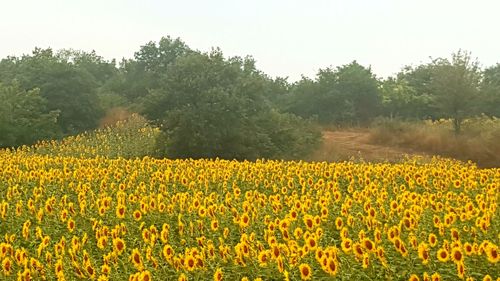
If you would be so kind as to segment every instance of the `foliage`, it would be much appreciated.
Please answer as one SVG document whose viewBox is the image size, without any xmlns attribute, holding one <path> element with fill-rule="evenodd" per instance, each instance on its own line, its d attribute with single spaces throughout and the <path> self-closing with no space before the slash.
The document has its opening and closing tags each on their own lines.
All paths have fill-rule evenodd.
<svg viewBox="0 0 500 281">
<path fill-rule="evenodd" d="M 50 138 L 59 133 L 56 124 L 58 116 L 58 111 L 49 111 L 46 100 L 40 94 L 39 89 L 25 91 L 20 88 L 19 84 L 15 83 L 12 85 L 4 85 L 0 83 L 0 117 L 0 147 L 13 147 L 22 144 L 32 144 L 38 140 Z"/>
<path fill-rule="evenodd" d="M 353 61 L 352 63 L 345 65 L 334 70 L 330 68 L 321 69 L 314 81 L 304 77 L 302 80 L 295 84 L 291 91 L 290 100 L 288 111 L 304 117 L 311 117 L 316 116 L 321 123 L 340 123 L 367 124 L 370 120 L 378 114 L 380 102 L 378 83 L 371 70 L 364 67 Z"/>
<path fill-rule="evenodd" d="M 62 56 L 54 55 L 52 49 L 42 49 L 36 48 L 31 55 L 25 55 L 20 58 L 12 57 L 2 60 L 0 64 L 0 81 L 7 83 L 17 81 L 24 90 L 30 90 L 36 88 L 40 88 L 40 94 L 47 102 L 47 108 L 52 111 L 59 111 L 59 116 L 56 122 L 63 134 L 73 134 L 95 128 L 102 114 L 102 110 L 99 106 L 98 102 L 97 91 L 99 84 L 95 77 L 84 67 L 79 67 L 78 60 L 74 61 L 68 61 L 68 56 Z"/>
<path fill-rule="evenodd" d="M 453 127 L 456 133 L 460 133 L 461 129 L 461 125 L 464 119 L 473 115 L 473 105 L 477 102 L 478 90 L 481 77 L 479 66 L 477 61 L 473 61 L 469 53 L 459 51 L 452 55 L 451 61 L 444 59 L 438 59 L 433 62 L 433 68 L 430 88 L 434 91 L 434 106 L 444 114 L 444 117 L 453 118 Z"/>
<path fill-rule="evenodd" d="M 151 91 L 150 95 L 145 100 L 144 113 L 148 118 L 160 121 L 167 140 L 166 145 L 167 155 L 172 157 L 193 158 L 254 159 L 263 157 L 270 158 L 287 158 L 302 155 L 311 149 L 319 138 L 319 133 L 310 127 L 306 129 L 307 124 L 298 118 L 288 115 L 284 115 L 272 109 L 263 93 L 271 82 L 259 73 L 247 59 L 233 58 L 225 59 L 219 50 L 213 50 L 210 54 L 193 53 L 177 59 L 166 72 L 160 88 Z"/>
<path fill-rule="evenodd" d="M 483 79 L 482 79 L 480 96 L 477 103 L 478 111 L 482 113 L 486 114 L 490 116 L 500 117 L 500 62 L 494 66 L 488 68 L 484 70 Z"/>
<path fill-rule="evenodd" d="M 279 161 L 242 162 L 222 160 L 116 159 L 63 157 L 59 155 L 40 155 L 20 149 L 15 151 L 0 150 L 0 231 L 2 238 L 0 245 L 0 279 L 5 280 L 73 280 L 82 279 L 105 280 L 228 280 L 300 280 L 427 280 L 432 275 L 434 280 L 457 280 L 471 277 L 475 280 L 489 280 L 500 277 L 498 248 L 500 231 L 498 204 L 500 173 L 499 169 L 479 169 L 475 166 L 441 159 L 422 165 L 412 161 L 395 165 L 390 164 L 318 163 Z"/>
</svg>

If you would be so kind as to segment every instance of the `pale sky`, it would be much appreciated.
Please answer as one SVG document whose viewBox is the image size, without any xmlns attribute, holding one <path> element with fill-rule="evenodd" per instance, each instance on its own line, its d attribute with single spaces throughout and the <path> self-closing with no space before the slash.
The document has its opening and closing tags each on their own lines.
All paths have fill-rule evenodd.
<svg viewBox="0 0 500 281">
<path fill-rule="evenodd" d="M 355 60 L 366 66 L 371 66 L 377 76 L 385 77 L 396 73 L 405 65 L 427 62 L 429 57 L 448 57 L 460 48 L 472 52 L 472 57 L 477 57 L 483 66 L 490 66 L 500 62 L 500 1 L 488 0 L 465 1 L 461 0 L 378 0 L 311 1 L 285 0 L 281 1 L 265 0 L 242 1 L 234 0 L 191 1 L 127 0 L 0 0 L 0 57 L 30 53 L 36 47 L 59 49 L 70 48 L 88 51 L 94 50 L 107 59 L 131 58 L 140 47 L 150 41 L 157 41 L 163 36 L 179 37 L 193 49 L 208 51 L 213 47 L 220 47 L 226 56 L 253 56 L 257 62 L 257 67 L 272 76 L 289 77 L 289 81 L 296 81 L 303 74 L 312 78 L 320 68 L 345 64 Z"/>
</svg>

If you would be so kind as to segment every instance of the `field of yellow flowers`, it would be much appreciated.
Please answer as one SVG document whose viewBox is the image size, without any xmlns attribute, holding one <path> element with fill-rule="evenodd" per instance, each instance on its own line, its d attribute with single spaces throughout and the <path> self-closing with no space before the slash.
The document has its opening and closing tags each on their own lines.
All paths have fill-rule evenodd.
<svg viewBox="0 0 500 281">
<path fill-rule="evenodd" d="M 472 165 L 442 159 L 423 164 L 412 161 L 400 164 L 338 163 L 315 163 L 287 161 L 269 161 L 243 162 L 220 160 L 173 160 L 144 157 L 135 159 L 67 156 L 60 153 L 42 154 L 25 149 L 0 151 L 0 280 L 77 280 L 81 279 L 104 280 L 423 280 L 498 280 L 500 276 L 499 256 L 500 228 L 498 203 L 500 194 L 500 169 L 479 169 Z"/>
</svg>

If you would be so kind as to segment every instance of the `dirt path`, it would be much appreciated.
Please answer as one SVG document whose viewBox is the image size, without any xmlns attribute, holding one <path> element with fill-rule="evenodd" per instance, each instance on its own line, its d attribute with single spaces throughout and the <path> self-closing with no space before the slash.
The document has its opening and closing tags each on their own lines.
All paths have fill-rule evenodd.
<svg viewBox="0 0 500 281">
<path fill-rule="evenodd" d="M 378 162 L 388 161 L 391 162 L 403 159 L 408 155 L 418 155 L 423 156 L 423 154 L 408 149 L 404 149 L 397 147 L 384 146 L 370 143 L 368 131 L 362 130 L 330 131 L 323 131 L 323 145 L 312 155 L 312 160 L 321 161 L 337 161 L 357 159 L 362 159 L 367 161 Z"/>
</svg>

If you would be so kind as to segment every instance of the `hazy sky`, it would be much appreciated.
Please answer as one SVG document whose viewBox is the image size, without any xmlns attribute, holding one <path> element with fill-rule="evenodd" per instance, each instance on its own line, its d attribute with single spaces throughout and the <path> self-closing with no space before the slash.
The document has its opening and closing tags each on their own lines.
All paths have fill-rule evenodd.
<svg viewBox="0 0 500 281">
<path fill-rule="evenodd" d="M 290 0 L 284 1 L 262 0 L 243 1 L 231 0 L 194 1 L 114 0 L 42 0 L 0 0 L 0 58 L 31 52 L 35 47 L 70 48 L 96 52 L 107 59 L 124 57 L 129 58 L 146 42 L 157 41 L 163 36 L 179 37 L 194 49 L 209 51 L 211 47 L 220 47 L 226 56 L 238 56 L 252 55 L 257 61 L 257 67 L 272 76 L 289 77 L 291 81 L 299 79 L 301 74 L 314 76 L 319 68 L 342 65 L 356 59 L 360 63 L 371 67 L 378 76 L 388 76 L 397 72 L 405 65 L 427 62 L 429 57 L 446 57 L 461 48 L 469 51 L 486 67 L 500 62 L 500 1 L 424 0 L 386 0 L 302 1 Z"/>
</svg>

